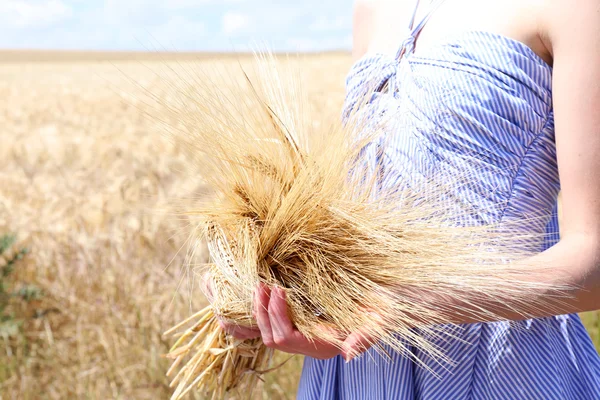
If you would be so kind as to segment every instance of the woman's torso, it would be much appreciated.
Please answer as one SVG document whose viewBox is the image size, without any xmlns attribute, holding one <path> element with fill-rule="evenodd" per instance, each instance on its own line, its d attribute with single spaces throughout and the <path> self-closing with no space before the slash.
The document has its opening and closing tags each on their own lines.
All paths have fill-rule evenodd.
<svg viewBox="0 0 600 400">
<path fill-rule="evenodd" d="M 479 222 L 494 222 L 507 218 L 528 220 L 530 216 L 547 215 L 530 221 L 527 230 L 553 233 L 544 246 L 556 243 L 558 226 L 555 207 L 559 184 L 554 137 L 554 112 L 552 102 L 552 62 L 543 22 L 544 1 L 514 0 L 494 1 L 446 0 L 428 22 L 416 44 L 414 53 L 409 51 L 399 62 L 395 56 L 406 32 L 396 27 L 406 25 L 414 0 L 372 0 L 399 5 L 380 8 L 379 18 L 365 25 L 380 27 L 369 32 L 371 40 L 370 51 L 356 63 L 348 75 L 345 114 L 357 106 L 373 87 L 381 89 L 363 109 L 373 123 L 387 120 L 386 138 L 374 144 L 366 154 L 374 158 L 385 157 L 388 178 L 400 182 L 417 181 L 424 175 L 472 171 L 470 186 L 457 191 L 457 198 L 480 205 Z M 499 399 L 600 399 L 600 360 L 579 318 L 575 314 L 515 322 L 476 323 L 462 326 L 452 339 L 443 339 L 436 344 L 457 363 L 443 366 L 413 348 L 414 353 L 427 367 L 419 367 L 408 358 L 390 351 L 388 359 L 369 349 L 368 355 L 347 364 L 339 357 L 328 360 L 306 359 L 298 395 L 299 399 Z M 421 1 L 425 11 L 429 2 Z"/>
<path fill-rule="evenodd" d="M 379 88 L 370 106 L 365 111 L 374 122 L 387 121 L 383 146 L 388 168 L 387 176 L 391 184 L 446 174 L 447 179 L 469 179 L 469 185 L 460 187 L 457 197 L 470 204 L 476 204 L 480 211 L 473 222 L 496 223 L 502 220 L 531 221 L 524 226 L 532 233 L 552 233 L 556 237 L 557 225 L 555 207 L 559 186 L 554 139 L 554 123 L 552 101 L 552 68 L 548 63 L 536 17 L 526 19 L 523 14 L 528 10 L 534 16 L 532 2 L 525 2 L 515 8 L 510 8 L 511 2 L 474 2 L 470 0 L 432 1 L 437 7 L 421 30 L 414 32 L 415 41 L 400 54 L 377 54 L 371 45 L 371 51 L 354 66 L 348 77 L 346 111 L 356 106 L 371 87 Z M 414 29 L 430 9 L 429 1 L 420 1 Z M 503 18 L 513 18 L 514 24 L 506 24 Z"/>
</svg>

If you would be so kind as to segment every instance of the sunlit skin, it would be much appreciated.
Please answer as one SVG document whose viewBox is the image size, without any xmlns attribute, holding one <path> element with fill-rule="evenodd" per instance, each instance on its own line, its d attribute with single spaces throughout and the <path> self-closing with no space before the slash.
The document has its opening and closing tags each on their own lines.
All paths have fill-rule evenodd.
<svg viewBox="0 0 600 400">
<path fill-rule="evenodd" d="M 531 281 L 546 280 L 576 288 L 555 310 L 555 314 L 577 313 L 600 309 L 600 0 L 505 0 L 499 1 L 447 0 L 429 21 L 417 43 L 416 52 L 431 45 L 448 34 L 465 30 L 486 30 L 523 42 L 544 60 L 553 67 L 553 100 L 555 119 L 555 132 L 562 202 L 561 240 L 558 244 L 534 257 L 534 261 L 551 267 L 557 273 L 552 276 L 530 276 Z M 222 323 L 223 328 L 236 337 L 247 338 L 262 336 L 265 345 L 289 353 L 305 355 L 320 359 L 327 359 L 341 354 L 347 360 L 367 349 L 372 342 L 358 331 L 346 338 L 342 350 L 328 343 L 312 343 L 300 334 L 289 319 L 284 290 L 259 286 L 255 292 L 253 302 L 258 329 L 248 329 Z M 353 24 L 354 45 L 353 54 L 356 59 L 368 51 L 395 54 L 398 45 L 405 33 L 404 27 L 414 4 L 413 0 L 361 0 L 355 2 Z M 508 320 L 520 318 L 499 307 L 496 313 Z M 530 317 L 548 316 L 530 309 Z M 466 321 L 456 317 L 455 323 L 482 322 L 487 321 Z"/>
</svg>

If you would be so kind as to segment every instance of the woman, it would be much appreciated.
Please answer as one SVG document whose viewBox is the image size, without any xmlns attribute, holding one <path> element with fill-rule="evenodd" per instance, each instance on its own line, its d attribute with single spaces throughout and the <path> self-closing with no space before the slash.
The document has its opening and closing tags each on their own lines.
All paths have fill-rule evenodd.
<svg viewBox="0 0 600 400">
<path fill-rule="evenodd" d="M 402 133 L 391 131 L 390 150 L 385 150 L 391 162 L 404 163 L 404 179 L 423 172 L 423 164 L 464 162 L 469 154 L 478 154 L 483 167 L 476 175 L 482 202 L 498 204 L 489 217 L 496 222 L 541 211 L 552 216 L 546 224 L 530 228 L 554 234 L 536 259 L 557 271 L 556 276 L 530 279 L 562 279 L 565 284 L 580 288 L 561 307 L 559 316 L 533 315 L 537 319 L 515 322 L 464 321 L 457 317 L 455 322 L 464 325 L 457 338 L 437 343 L 456 363 L 443 366 L 414 350 L 428 368 L 416 365 L 412 360 L 391 352 L 391 363 L 371 349 L 368 356 L 350 358 L 370 346 L 369 340 L 358 333 L 349 336 L 342 351 L 327 343 L 310 343 L 296 331 L 287 317 L 285 294 L 277 288 L 260 287 L 255 294 L 255 315 L 260 329 L 252 330 L 225 326 L 231 333 L 242 338 L 261 335 L 266 345 L 286 352 L 306 355 L 298 399 L 600 399 L 600 360 L 576 313 L 600 308 L 600 0 L 439 0 L 427 1 L 405 0 L 357 1 L 354 19 L 354 54 L 359 59 L 348 76 L 346 110 L 352 109 L 372 86 L 378 89 L 369 107 L 379 110 L 403 108 Z M 556 199 L 560 186 L 563 209 L 560 242 L 557 234 Z M 516 316 L 503 314 L 507 321 Z"/>
</svg>

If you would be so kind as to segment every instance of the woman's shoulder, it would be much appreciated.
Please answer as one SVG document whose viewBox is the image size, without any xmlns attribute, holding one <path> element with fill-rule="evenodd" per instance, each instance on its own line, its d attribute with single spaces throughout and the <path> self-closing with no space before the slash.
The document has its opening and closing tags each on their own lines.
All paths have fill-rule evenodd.
<svg viewBox="0 0 600 400">
<path fill-rule="evenodd" d="M 477 30 L 500 34 L 525 43 L 543 58 L 551 63 L 552 32 L 556 30 L 555 16 L 565 12 L 564 8 L 575 8 L 570 0 L 445 0 L 432 16 L 419 40 L 424 47 L 452 34 L 462 31 Z M 356 60 L 368 52 L 395 55 L 403 40 L 409 35 L 409 25 L 417 3 L 420 3 L 416 16 L 416 21 L 428 13 L 430 6 L 428 1 L 406 0 L 355 0 L 353 14 L 353 55 Z M 600 6 L 600 0 L 578 0 L 578 3 L 594 2 Z"/>
<path fill-rule="evenodd" d="M 567 48 L 572 52 L 576 52 L 578 48 L 583 49 L 586 43 L 594 42 L 597 44 L 600 40 L 600 0 L 537 0 L 540 4 L 539 23 L 541 36 L 550 54 L 554 57 L 557 47 L 560 46 Z M 597 53 L 600 48 L 595 48 Z"/>
<path fill-rule="evenodd" d="M 356 60 L 361 57 L 367 52 L 374 52 L 388 54 L 394 54 L 408 30 L 409 21 L 417 0 L 355 0 L 353 10 L 353 56 Z"/>
<path fill-rule="evenodd" d="M 600 35 L 598 22 L 600 13 L 600 0 L 446 0 L 430 20 L 419 40 L 422 46 L 438 41 L 442 37 L 464 30 L 483 30 L 503 35 L 525 43 L 550 64 L 552 65 L 556 46 L 574 47 L 577 42 L 590 40 L 589 35 Z M 355 0 L 353 14 L 353 55 L 356 60 L 367 52 L 394 55 L 409 32 L 408 28 L 417 0 Z M 427 1 L 421 1 L 420 12 L 427 12 Z M 417 20 L 422 15 L 417 12 Z"/>
</svg>

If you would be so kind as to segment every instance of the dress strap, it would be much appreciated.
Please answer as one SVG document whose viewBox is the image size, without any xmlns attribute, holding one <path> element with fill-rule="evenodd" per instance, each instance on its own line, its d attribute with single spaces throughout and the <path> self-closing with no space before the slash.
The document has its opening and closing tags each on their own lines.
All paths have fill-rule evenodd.
<svg viewBox="0 0 600 400">
<path fill-rule="evenodd" d="M 427 12 L 415 27 L 415 23 L 416 15 L 420 4 L 420 0 L 416 0 L 415 7 L 411 18 L 409 27 L 410 33 L 408 37 L 403 41 L 396 55 L 396 60 L 400 60 L 404 56 L 410 54 L 414 51 L 416 39 L 432 15 L 443 2 L 445 0 L 432 0 L 432 1 Z"/>
</svg>

